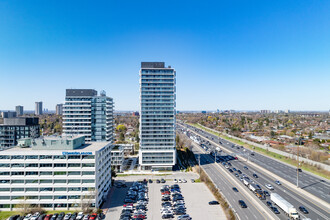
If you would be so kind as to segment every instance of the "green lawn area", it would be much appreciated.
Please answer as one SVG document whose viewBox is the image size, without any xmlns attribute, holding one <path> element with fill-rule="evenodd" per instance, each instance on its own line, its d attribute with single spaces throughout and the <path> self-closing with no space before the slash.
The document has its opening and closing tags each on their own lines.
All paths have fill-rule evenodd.
<svg viewBox="0 0 330 220">
<path fill-rule="evenodd" d="M 0 220 L 4 220 L 8 218 L 13 215 L 20 215 L 20 212 L 16 211 L 0 211 Z M 71 211 L 65 210 L 53 210 L 49 211 L 46 211 L 46 214 L 51 214 L 58 213 L 62 212 L 67 213 L 71 212 L 70 213 L 78 212 L 80 211 L 70 210 Z"/>
<path fill-rule="evenodd" d="M 189 123 L 189 125 L 199 128 L 205 131 L 209 132 L 222 138 L 232 142 L 243 146 L 254 150 L 255 151 L 274 158 L 281 161 L 289 164 L 295 166 L 297 165 L 297 161 L 293 159 L 289 158 L 273 152 L 268 151 L 265 149 L 253 146 L 254 145 L 247 144 L 243 142 L 220 134 L 209 129 L 203 127 L 198 124 L 193 124 Z M 302 169 L 310 172 L 314 174 L 322 177 L 328 179 L 330 179 L 330 172 L 327 171 L 308 164 L 302 163 L 301 168 Z"/>
</svg>

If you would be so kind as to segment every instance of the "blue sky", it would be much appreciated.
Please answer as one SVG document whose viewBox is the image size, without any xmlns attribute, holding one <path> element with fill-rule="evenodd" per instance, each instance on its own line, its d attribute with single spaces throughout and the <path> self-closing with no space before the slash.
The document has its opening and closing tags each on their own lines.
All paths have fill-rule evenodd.
<svg viewBox="0 0 330 220">
<path fill-rule="evenodd" d="M 14 109 L 15 105 L 22 105 L 27 109 L 34 109 L 34 102 L 42 100 L 45 108 L 54 109 L 56 104 L 64 102 L 65 88 L 89 88 L 106 91 L 108 95 L 114 98 L 116 110 L 139 110 L 139 70 L 141 61 L 163 61 L 177 70 L 177 110 L 203 110 L 226 109 L 247 110 L 270 109 L 313 110 L 330 110 L 330 1 L 299 0 L 257 1 L 183 1 L 80 1 L 43 1 L 28 1 L 2 0 L 0 4 L 0 109 Z"/>
</svg>

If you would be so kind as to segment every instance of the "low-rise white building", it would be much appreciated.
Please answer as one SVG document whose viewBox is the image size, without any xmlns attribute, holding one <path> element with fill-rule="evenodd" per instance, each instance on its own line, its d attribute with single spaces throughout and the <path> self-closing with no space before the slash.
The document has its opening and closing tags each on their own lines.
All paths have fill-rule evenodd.
<svg viewBox="0 0 330 220">
<path fill-rule="evenodd" d="M 13 148 L 0 151 L 0 210 L 12 210 L 19 207 L 23 204 L 28 204 L 47 209 L 78 209 L 83 206 L 100 207 L 109 191 L 111 184 L 111 153 L 112 142 L 101 142 L 85 143 L 85 136 L 73 137 L 51 137 L 40 139 L 28 139 L 20 140 L 18 146 Z"/>
<path fill-rule="evenodd" d="M 126 156 L 134 154 L 134 144 L 115 144 L 121 146 L 123 149 L 125 157 Z"/>
</svg>

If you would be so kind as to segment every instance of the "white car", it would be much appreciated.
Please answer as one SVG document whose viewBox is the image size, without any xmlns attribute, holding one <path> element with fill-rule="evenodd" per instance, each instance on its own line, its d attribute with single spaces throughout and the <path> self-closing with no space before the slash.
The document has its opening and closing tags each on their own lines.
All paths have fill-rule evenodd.
<svg viewBox="0 0 330 220">
<path fill-rule="evenodd" d="M 183 183 L 187 183 L 187 182 L 184 178 L 182 181 Z"/>
<path fill-rule="evenodd" d="M 178 215 L 177 220 L 191 220 L 192 218 L 187 214 L 179 216 Z"/>
<path fill-rule="evenodd" d="M 161 215 L 168 214 L 172 214 L 174 213 L 170 210 L 165 210 L 161 212 Z"/>
<path fill-rule="evenodd" d="M 180 183 L 182 183 L 182 180 L 180 179 L 177 181 Z"/>
<path fill-rule="evenodd" d="M 28 214 L 28 216 L 27 214 L 23 220 L 30 220 L 32 216 L 32 214 Z"/>
<path fill-rule="evenodd" d="M 277 180 L 274 182 L 278 185 L 281 185 L 281 182 L 278 180 Z"/>
<path fill-rule="evenodd" d="M 40 215 L 40 214 L 41 213 L 37 212 L 35 213 L 31 216 L 30 220 L 37 220 Z"/>
<path fill-rule="evenodd" d="M 265 188 L 268 188 L 270 190 L 274 190 L 273 186 L 269 184 L 264 185 L 267 187 Z"/>
<path fill-rule="evenodd" d="M 76 220 L 82 220 L 84 216 L 83 212 L 79 212 L 76 218 Z"/>
</svg>

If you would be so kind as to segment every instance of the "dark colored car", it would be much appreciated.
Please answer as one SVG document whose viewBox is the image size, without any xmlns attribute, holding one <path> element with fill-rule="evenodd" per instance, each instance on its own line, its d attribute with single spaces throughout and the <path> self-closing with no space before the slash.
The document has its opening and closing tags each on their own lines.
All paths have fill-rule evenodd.
<svg viewBox="0 0 330 220">
<path fill-rule="evenodd" d="M 272 202 L 268 201 L 266 202 L 267 206 L 272 207 Z"/>
<path fill-rule="evenodd" d="M 253 176 L 254 178 L 258 178 L 258 175 L 254 173 Z"/>
<path fill-rule="evenodd" d="M 174 214 L 177 215 L 182 215 L 186 214 L 186 213 L 185 209 L 179 208 L 181 209 L 178 209 L 174 210 Z"/>
<path fill-rule="evenodd" d="M 240 174 L 241 174 L 243 173 L 239 170 L 236 171 Z"/>
<path fill-rule="evenodd" d="M 162 183 L 166 183 L 166 182 L 162 177 L 161 182 Z"/>
<path fill-rule="evenodd" d="M 56 220 L 58 216 L 58 213 L 56 213 L 52 215 L 51 220 Z"/>
<path fill-rule="evenodd" d="M 265 190 L 264 192 L 263 192 L 265 196 L 270 196 L 269 192 Z"/>
<path fill-rule="evenodd" d="M 153 183 L 153 182 L 150 178 L 148 181 L 149 183 Z"/>
<path fill-rule="evenodd" d="M 70 220 L 75 220 L 77 216 L 77 213 L 76 212 L 72 214 L 70 218 Z"/>
<path fill-rule="evenodd" d="M 273 206 L 272 208 L 271 206 L 271 210 L 276 214 L 280 214 L 280 213 L 277 208 Z"/>
<path fill-rule="evenodd" d="M 302 172 L 302 169 L 300 168 L 298 168 L 298 171 L 301 172 Z M 297 171 L 297 169 L 295 170 Z"/>
<path fill-rule="evenodd" d="M 305 214 L 308 214 L 309 213 L 307 209 L 303 206 L 301 206 L 300 205 L 299 210 Z"/>
<path fill-rule="evenodd" d="M 247 208 L 247 206 L 245 202 L 243 200 L 239 200 L 238 202 L 241 207 L 243 208 Z"/>
<path fill-rule="evenodd" d="M 19 215 L 16 215 L 12 216 L 8 219 L 11 220 L 15 220 L 19 217 L 21 217 Z"/>
<path fill-rule="evenodd" d="M 235 187 L 231 188 L 234 190 L 232 191 L 238 192 L 238 189 Z"/>
<path fill-rule="evenodd" d="M 209 205 L 218 205 L 220 203 L 217 201 L 211 201 L 210 200 Z"/>
<path fill-rule="evenodd" d="M 233 170 L 231 169 L 227 169 L 232 173 L 233 173 Z"/>
<path fill-rule="evenodd" d="M 156 183 L 160 183 L 160 180 L 158 179 L 157 178 Z"/>
<path fill-rule="evenodd" d="M 61 212 L 58 216 L 56 220 L 62 220 L 64 218 L 65 214 L 64 212 Z"/>
<path fill-rule="evenodd" d="M 246 166 L 244 166 L 244 169 L 248 170 L 248 167 Z"/>
<path fill-rule="evenodd" d="M 167 219 L 174 218 L 173 214 L 164 214 L 163 216 L 162 214 L 162 219 Z"/>
</svg>

